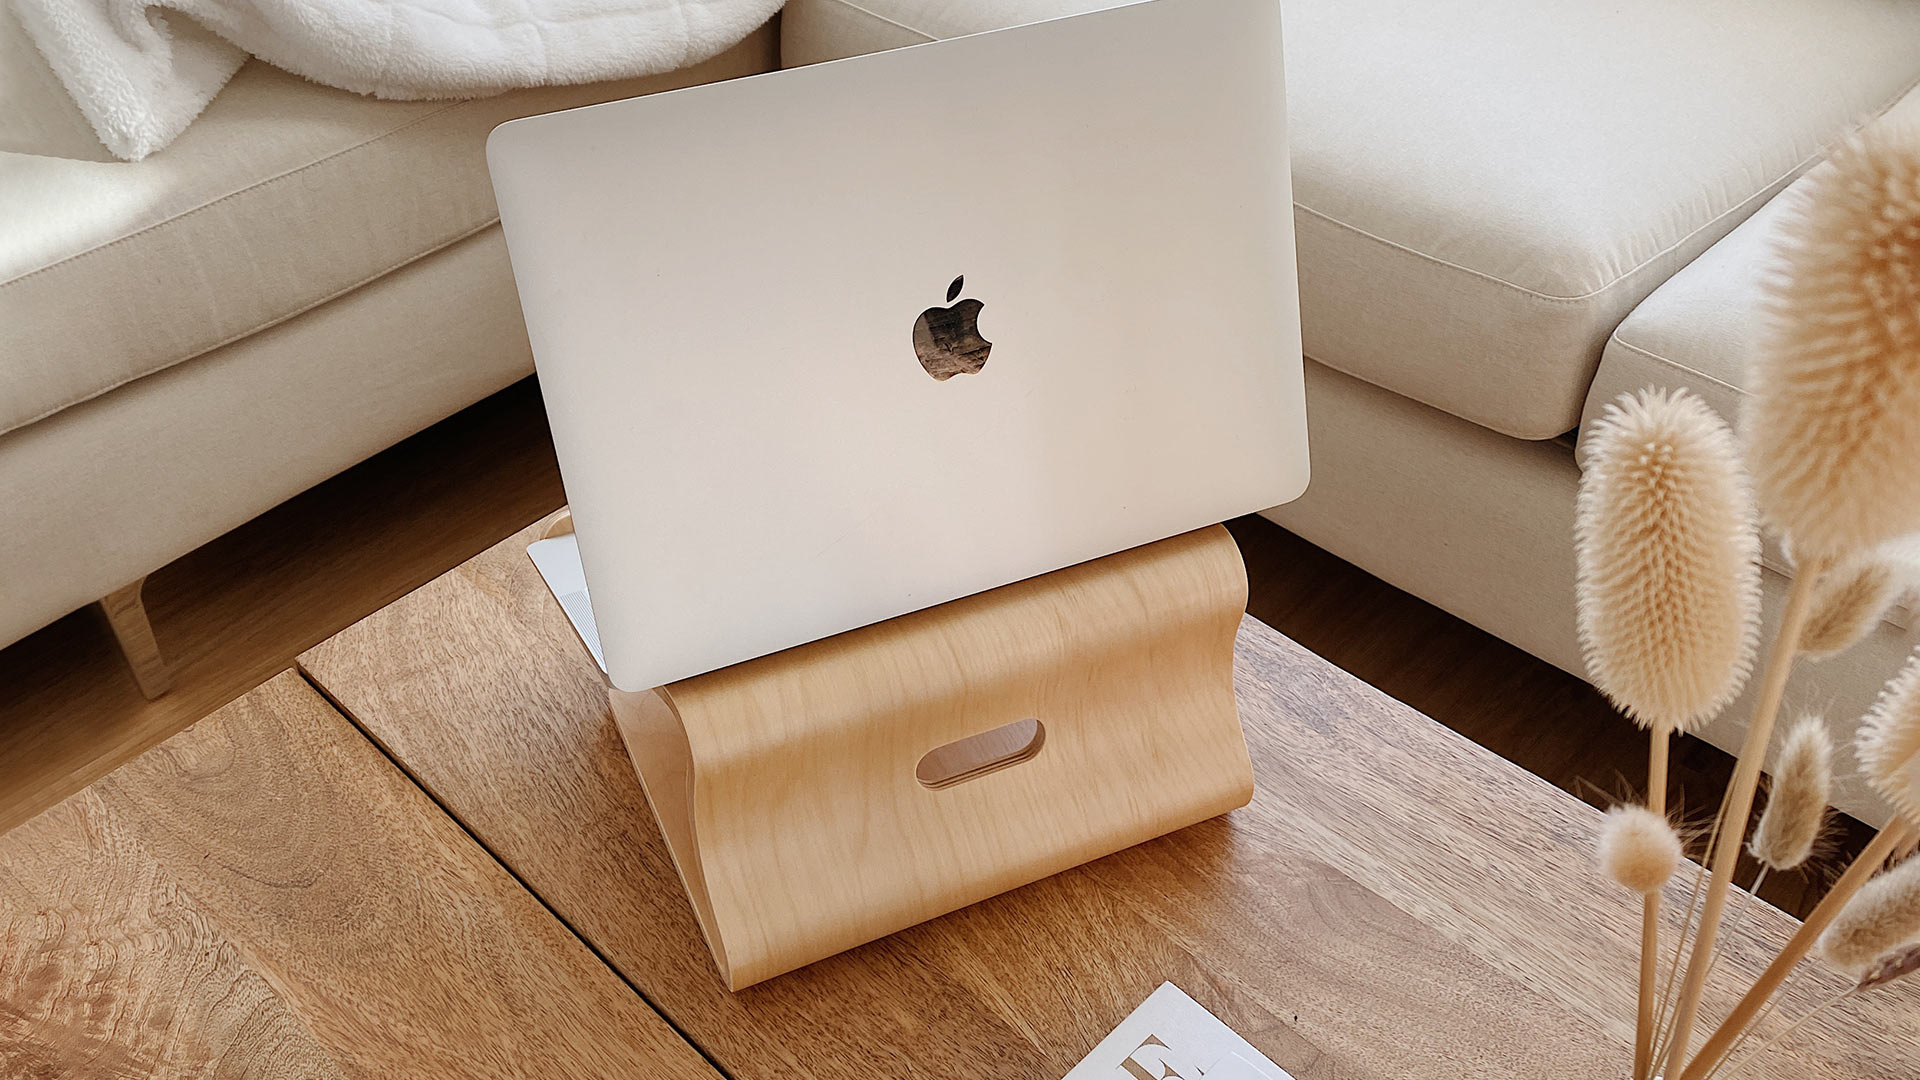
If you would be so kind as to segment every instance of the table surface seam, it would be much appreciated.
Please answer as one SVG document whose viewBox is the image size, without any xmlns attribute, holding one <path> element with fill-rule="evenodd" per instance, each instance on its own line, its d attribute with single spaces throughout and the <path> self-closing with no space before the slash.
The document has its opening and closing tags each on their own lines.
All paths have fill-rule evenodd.
<svg viewBox="0 0 1920 1080">
<path fill-rule="evenodd" d="M 661 1004 L 634 982 L 591 940 L 563 915 L 504 858 L 375 735 L 360 720 L 347 705 L 332 694 L 320 679 L 303 664 L 296 662 L 293 671 L 409 782 L 523 890 L 539 904 L 543 911 L 606 968 L 680 1039 L 706 1062 L 709 1067 L 726 1080 L 736 1080 L 735 1073 L 726 1067 L 697 1039 L 692 1036 Z"/>
</svg>

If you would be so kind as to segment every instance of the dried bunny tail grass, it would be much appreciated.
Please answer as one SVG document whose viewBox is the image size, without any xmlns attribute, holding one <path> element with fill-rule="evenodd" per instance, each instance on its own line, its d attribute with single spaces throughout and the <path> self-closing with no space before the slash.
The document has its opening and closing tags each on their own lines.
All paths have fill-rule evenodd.
<svg viewBox="0 0 1920 1080">
<path fill-rule="evenodd" d="M 1872 879 L 1855 894 L 1819 939 L 1821 955 L 1849 974 L 1859 975 L 1887 953 L 1920 938 L 1920 859 L 1910 859 Z"/>
<path fill-rule="evenodd" d="M 1760 506 L 1808 563 L 1838 557 L 1920 529 L 1920 130 L 1879 123 L 1849 141 L 1809 177 L 1807 194 L 1781 248 L 1779 272 L 1768 286 L 1769 341 L 1756 360 L 1744 427 Z"/>
<path fill-rule="evenodd" d="M 1861 724 L 1855 740 L 1855 752 L 1866 780 L 1908 820 L 1920 823 L 1920 649 L 1916 651 L 1900 671 L 1890 680 Z"/>
<path fill-rule="evenodd" d="M 1598 856 L 1603 871 L 1616 882 L 1644 896 L 1659 890 L 1674 873 L 1683 857 L 1681 842 L 1676 832 L 1665 818 L 1639 806 L 1619 806 L 1608 811 L 1603 820 L 1598 842 Z"/>
<path fill-rule="evenodd" d="M 1882 955 L 1867 967 L 1861 975 L 1855 988 L 1856 992 L 1872 989 L 1905 978 L 1920 969 L 1920 945 L 1909 945 Z"/>
<path fill-rule="evenodd" d="M 1824 574 L 1816 585 L 1809 620 L 1802 634 L 1801 651 L 1816 659 L 1833 656 L 1856 644 L 1877 624 L 1905 587 L 1905 582 L 1889 563 L 1868 557 L 1850 559 Z"/>
<path fill-rule="evenodd" d="M 1735 697 L 1752 669 L 1759 626 L 1759 544 L 1750 489 L 1730 429 L 1706 404 L 1687 392 L 1648 389 L 1611 403 L 1585 437 L 1587 462 L 1579 490 L 1576 525 L 1579 630 L 1590 675 L 1615 704 L 1641 724 L 1686 731 L 1712 717 Z"/>
<path fill-rule="evenodd" d="M 1881 545 L 1875 552 L 1877 559 L 1891 568 L 1898 582 L 1897 587 L 1896 603 L 1913 603 L 1920 595 L 1920 533 L 1903 537 Z"/>
<path fill-rule="evenodd" d="M 1782 871 L 1796 868 L 1808 860 L 1819 837 L 1829 803 L 1832 775 L 1832 742 L 1823 719 L 1806 716 L 1789 731 L 1783 743 L 1765 810 L 1749 847 L 1755 858 L 1772 870 Z"/>
</svg>

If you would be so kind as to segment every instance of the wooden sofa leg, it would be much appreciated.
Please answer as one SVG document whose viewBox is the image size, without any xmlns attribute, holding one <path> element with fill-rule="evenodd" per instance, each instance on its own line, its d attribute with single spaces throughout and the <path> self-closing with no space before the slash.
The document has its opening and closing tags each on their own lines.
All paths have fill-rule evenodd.
<svg viewBox="0 0 1920 1080">
<path fill-rule="evenodd" d="M 172 687 L 172 674 L 157 645 L 142 599 L 143 577 L 101 598 L 99 602 L 126 660 L 143 695 L 150 701 L 166 693 Z"/>
</svg>

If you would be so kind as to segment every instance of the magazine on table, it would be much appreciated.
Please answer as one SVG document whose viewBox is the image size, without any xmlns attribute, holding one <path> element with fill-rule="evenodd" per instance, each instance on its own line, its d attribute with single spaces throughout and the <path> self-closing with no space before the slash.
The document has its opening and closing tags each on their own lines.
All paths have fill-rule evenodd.
<svg viewBox="0 0 1920 1080">
<path fill-rule="evenodd" d="M 1294 1079 L 1173 983 L 1163 983 L 1063 1079 L 1068 1080 L 1288 1080 Z"/>
</svg>

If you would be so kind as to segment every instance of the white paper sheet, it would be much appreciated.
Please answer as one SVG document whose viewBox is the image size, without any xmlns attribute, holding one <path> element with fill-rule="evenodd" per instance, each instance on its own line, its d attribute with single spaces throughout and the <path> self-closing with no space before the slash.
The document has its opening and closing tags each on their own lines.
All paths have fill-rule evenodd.
<svg viewBox="0 0 1920 1080">
<path fill-rule="evenodd" d="M 579 557 L 576 535 L 569 533 L 535 542 L 527 548 L 528 554 L 547 585 L 602 672 L 607 670 Z"/>
<path fill-rule="evenodd" d="M 1171 982 L 1162 984 L 1063 1079 L 1068 1080 L 1273 1080 L 1294 1079 Z"/>
</svg>

